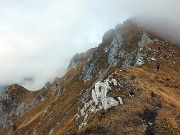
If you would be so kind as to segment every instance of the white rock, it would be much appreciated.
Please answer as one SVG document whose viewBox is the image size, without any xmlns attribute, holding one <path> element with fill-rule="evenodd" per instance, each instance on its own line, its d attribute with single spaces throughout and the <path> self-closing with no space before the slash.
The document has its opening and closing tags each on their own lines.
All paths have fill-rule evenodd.
<svg viewBox="0 0 180 135">
<path fill-rule="evenodd" d="M 113 85 L 117 86 L 117 80 L 116 79 L 112 79 L 111 81 L 113 84 Z"/>
<path fill-rule="evenodd" d="M 122 106 L 123 102 L 122 98 L 118 97 L 119 102 Z"/>
<path fill-rule="evenodd" d="M 99 80 L 95 85 L 95 91 L 97 98 L 98 98 L 100 94 L 101 94 L 99 89 L 101 86 L 101 82 Z"/>
<path fill-rule="evenodd" d="M 97 98 L 96 93 L 94 89 L 92 91 L 92 97 L 95 103 L 95 105 L 98 105 L 98 99 L 97 101 L 98 97 Z"/>
<path fill-rule="evenodd" d="M 107 104 L 104 104 L 104 108 L 105 110 L 114 106 L 117 106 L 119 103 L 111 97 L 108 97 L 107 100 Z"/>
<path fill-rule="evenodd" d="M 98 81 L 95 85 L 95 89 L 92 89 L 92 100 L 88 101 L 90 102 L 85 103 L 82 109 L 78 108 L 78 112 L 80 112 L 79 114 L 77 113 L 74 117 L 75 121 L 76 120 L 83 117 L 84 118 L 82 123 L 79 126 L 79 130 L 80 130 L 86 125 L 88 117 L 88 113 L 90 112 L 91 113 L 104 109 L 106 109 L 105 110 L 114 106 L 116 106 L 120 104 L 123 104 L 123 100 L 119 97 L 118 98 L 119 101 L 117 101 L 112 97 L 108 97 L 108 91 L 112 89 L 111 88 L 108 83 L 112 81 L 114 85 L 117 85 L 117 83 L 116 79 L 112 79 L 111 81 L 108 79 L 107 79 L 103 81 L 105 82 Z M 95 102 L 95 106 L 94 104 Z"/>
</svg>

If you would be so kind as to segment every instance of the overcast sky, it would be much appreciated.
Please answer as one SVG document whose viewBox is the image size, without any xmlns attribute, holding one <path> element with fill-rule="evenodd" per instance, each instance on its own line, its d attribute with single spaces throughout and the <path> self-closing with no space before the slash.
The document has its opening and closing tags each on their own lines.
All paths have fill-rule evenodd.
<svg viewBox="0 0 180 135">
<path fill-rule="evenodd" d="M 42 87 L 48 81 L 56 77 L 60 77 L 65 74 L 65 72 L 70 60 L 74 54 L 84 52 L 93 47 L 97 47 L 101 42 L 103 34 L 108 30 L 114 28 L 116 24 L 121 23 L 131 17 L 139 15 L 154 16 L 161 16 L 175 21 L 179 21 L 180 7 L 180 0 L 0 0 L 0 85 L 12 84 L 13 83 L 18 83 L 31 90 L 36 90 Z"/>
</svg>

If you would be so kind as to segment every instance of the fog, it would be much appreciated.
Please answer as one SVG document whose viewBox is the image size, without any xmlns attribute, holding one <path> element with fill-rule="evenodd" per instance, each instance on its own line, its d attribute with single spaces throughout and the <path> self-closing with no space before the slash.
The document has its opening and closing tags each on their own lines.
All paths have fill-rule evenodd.
<svg viewBox="0 0 180 135">
<path fill-rule="evenodd" d="M 1 0 L 0 3 L 0 78 L 0 86 L 4 86 L 17 83 L 25 87 L 30 90 L 37 90 L 44 86 L 45 82 L 53 80 L 56 77 L 60 77 L 65 74 L 67 66 L 74 54 L 84 52 L 93 47 L 97 47 L 101 42 L 104 33 L 108 30 L 114 28 L 116 24 L 121 23 L 127 19 L 136 16 L 141 16 L 161 18 L 177 24 L 175 30 L 179 29 L 180 20 L 178 16 L 180 12 L 180 1 L 176 0 L 151 0 L 147 1 L 143 0 L 7 0 Z M 173 35 L 174 36 L 179 39 L 178 33 Z M 146 25 L 148 21 L 144 21 Z"/>
</svg>

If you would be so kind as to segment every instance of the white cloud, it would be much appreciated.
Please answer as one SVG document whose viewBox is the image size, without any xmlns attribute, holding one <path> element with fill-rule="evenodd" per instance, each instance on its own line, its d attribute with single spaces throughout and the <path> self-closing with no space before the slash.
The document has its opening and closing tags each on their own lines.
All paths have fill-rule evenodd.
<svg viewBox="0 0 180 135">
<path fill-rule="evenodd" d="M 180 2 L 177 0 L 151 0 L 147 1 L 143 0 L 50 0 L 1 0 L 0 3 L 0 65 L 1 69 L 0 74 L 0 85 L 3 84 L 20 83 L 29 89 L 33 90 L 41 88 L 45 82 L 57 76 L 60 76 L 64 74 L 71 58 L 76 53 L 84 51 L 90 48 L 98 46 L 104 33 L 109 29 L 114 28 L 115 25 L 124 21 L 128 18 L 137 15 L 156 15 L 166 17 L 166 18 L 178 21 L 177 18 L 179 14 L 179 9 Z M 24 78 L 33 78 L 31 79 L 25 79 L 29 82 L 24 82 Z"/>
</svg>

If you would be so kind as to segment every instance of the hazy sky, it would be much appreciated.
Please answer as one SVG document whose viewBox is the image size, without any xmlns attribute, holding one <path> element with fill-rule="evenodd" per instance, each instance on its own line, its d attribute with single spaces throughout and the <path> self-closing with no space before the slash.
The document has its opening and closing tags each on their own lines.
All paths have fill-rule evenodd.
<svg viewBox="0 0 180 135">
<path fill-rule="evenodd" d="M 115 27 L 116 24 L 121 23 L 130 17 L 138 15 L 155 16 L 162 16 L 168 19 L 179 22 L 180 6 L 180 0 L 0 0 L 0 85 L 12 84 L 13 83 L 18 83 L 31 90 L 39 89 L 48 81 L 58 76 L 58 77 L 62 76 L 65 72 L 70 60 L 74 54 L 84 52 L 93 47 L 97 47 L 101 40 L 104 33 L 108 30 Z"/>
</svg>

